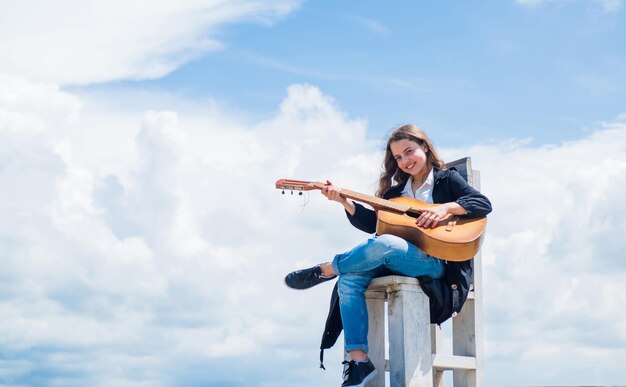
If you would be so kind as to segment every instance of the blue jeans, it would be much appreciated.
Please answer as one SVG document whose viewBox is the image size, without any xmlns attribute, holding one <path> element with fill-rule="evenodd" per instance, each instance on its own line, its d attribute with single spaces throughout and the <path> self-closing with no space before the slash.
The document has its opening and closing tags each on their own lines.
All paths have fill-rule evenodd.
<svg viewBox="0 0 626 387">
<path fill-rule="evenodd" d="M 332 263 L 333 271 L 339 275 L 338 288 L 341 316 L 344 330 L 345 346 L 345 351 L 358 350 L 368 352 L 367 336 L 368 332 L 368 315 L 364 293 L 373 278 L 394 274 L 412 277 L 425 276 L 436 278 L 443 276 L 445 270 L 443 261 L 426 254 L 413 244 L 393 235 L 384 234 L 379 236 L 375 236 L 345 253 L 336 255 Z"/>
</svg>

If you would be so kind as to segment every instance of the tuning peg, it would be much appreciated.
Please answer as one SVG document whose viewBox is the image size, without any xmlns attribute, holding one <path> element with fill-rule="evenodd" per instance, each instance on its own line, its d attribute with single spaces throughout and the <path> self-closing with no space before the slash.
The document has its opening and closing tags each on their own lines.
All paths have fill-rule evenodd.
<svg viewBox="0 0 626 387">
<path fill-rule="evenodd" d="M 283 196 L 285 193 L 285 191 L 283 189 L 282 192 Z"/>
<path fill-rule="evenodd" d="M 293 189 L 291 192 L 291 195 L 293 195 Z"/>
<path fill-rule="evenodd" d="M 303 193 L 301 190 L 299 193 L 300 196 L 304 194 Z"/>
</svg>

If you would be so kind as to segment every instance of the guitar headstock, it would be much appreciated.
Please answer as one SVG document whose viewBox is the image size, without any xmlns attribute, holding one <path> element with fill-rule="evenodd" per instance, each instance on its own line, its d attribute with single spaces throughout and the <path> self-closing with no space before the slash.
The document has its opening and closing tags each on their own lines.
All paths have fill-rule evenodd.
<svg viewBox="0 0 626 387">
<path fill-rule="evenodd" d="M 281 179 L 276 182 L 276 188 L 278 189 L 296 191 L 307 191 L 317 189 L 322 189 L 324 186 L 324 184 L 320 182 L 315 182 L 285 179 Z"/>
</svg>

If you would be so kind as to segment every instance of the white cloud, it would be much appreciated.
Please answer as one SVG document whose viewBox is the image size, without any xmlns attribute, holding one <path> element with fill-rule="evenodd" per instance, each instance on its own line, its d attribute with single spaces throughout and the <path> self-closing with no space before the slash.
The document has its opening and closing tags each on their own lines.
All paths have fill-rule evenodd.
<svg viewBox="0 0 626 387">
<path fill-rule="evenodd" d="M 575 79 L 574 82 L 591 94 L 597 96 L 613 95 L 621 92 L 625 90 L 625 87 L 618 82 L 607 77 L 593 76 L 580 76 Z"/>
<path fill-rule="evenodd" d="M 359 24 L 364 27 L 368 30 L 377 35 L 385 37 L 389 36 L 390 32 L 389 28 L 382 23 L 376 20 L 360 16 L 354 15 L 350 18 Z"/>
<path fill-rule="evenodd" d="M 617 11 L 621 8 L 622 2 L 622 0 L 595 0 L 594 2 L 600 5 L 605 11 L 609 12 L 613 12 Z"/>
<path fill-rule="evenodd" d="M 609 12 L 615 12 L 620 9 L 622 4 L 622 0 L 516 0 L 516 3 L 522 5 L 522 6 L 535 7 L 541 6 L 546 4 L 569 3 L 573 3 L 577 2 L 600 6 L 604 11 Z"/>
<path fill-rule="evenodd" d="M 0 121 L 0 158 L 7 167 L 0 169 L 0 183 L 4 187 L 0 209 L 0 249 L 3 265 L 0 309 L 4 311 L 2 346 L 11 358 L 26 358 L 20 372 L 0 372 L 2 382 L 34 381 L 32 374 L 45 371 L 52 375 L 46 383 L 61 382 L 60 375 L 69 373 L 70 384 L 104 384 L 113 379 L 122 384 L 153 379 L 165 385 L 202 363 L 195 380 L 208 383 L 241 378 L 238 364 L 243 356 L 289 357 L 302 358 L 301 340 L 295 340 L 303 328 L 315 333 L 306 341 L 312 354 L 310 361 L 294 365 L 296 371 L 308 368 L 315 373 L 316 343 L 323 319 L 321 312 L 317 319 L 289 312 L 303 295 L 285 291 L 281 278 L 284 272 L 319 259 L 318 248 L 302 251 L 298 236 L 309 235 L 309 240 L 323 246 L 345 244 L 345 239 L 325 234 L 318 224 L 339 225 L 343 220 L 327 216 L 332 207 L 315 197 L 302 216 L 303 198 L 284 198 L 273 186 L 275 180 L 287 174 L 313 178 L 354 174 L 348 181 L 356 181 L 365 170 L 336 166 L 337 157 L 353 145 L 365 147 L 365 123 L 345 117 L 319 89 L 304 84 L 291 87 L 276 117 L 251 129 L 245 123 L 227 122 L 214 117 L 185 117 L 174 111 L 146 111 L 138 124 L 141 113 L 97 112 L 90 99 L 71 96 L 55 89 L 29 105 L 10 105 Z M 7 76 L 0 93 L 25 101 L 32 89 L 48 89 L 45 85 Z M 13 117 L 27 114 L 38 117 L 47 130 L 31 131 L 26 139 Z M 328 289 L 304 295 L 324 308 Z M 72 374 L 72 360 L 61 359 L 62 352 L 75 361 L 79 357 L 88 370 Z M 279 381 L 284 375 L 265 376 Z M 25 352 L 35 350 L 35 358 Z M 71 338 L 63 333 L 70 328 Z"/>
<path fill-rule="evenodd" d="M 53 84 L 32 83 L 22 77 L 0 73 L 0 133 L 6 132 L 23 137 L 28 137 L 47 129 L 49 125 L 60 120 L 75 120 L 80 108 L 80 101 L 74 96 L 60 91 L 58 86 Z"/>
<path fill-rule="evenodd" d="M 548 0 L 516 0 L 516 3 L 526 6 L 536 6 L 546 2 Z"/>
<path fill-rule="evenodd" d="M 0 251 L 3 269 L 0 275 L 0 342 L 4 355 L 0 363 L 0 381 L 7 384 L 172 385 L 294 385 L 294 380 L 306 380 L 308 385 L 333 384 L 339 379 L 340 346 L 329 352 L 326 373 L 316 369 L 317 349 L 328 304 L 330 285 L 303 292 L 288 291 L 282 284 L 282 276 L 290 270 L 314 264 L 352 246 L 365 236 L 348 225 L 339 208 L 314 192 L 303 197 L 280 194 L 272 185 L 280 177 L 320 180 L 328 178 L 345 187 L 373 193 L 380 160 L 380 144 L 366 141 L 366 123 L 342 113 L 332 98 L 311 85 L 292 85 L 273 118 L 256 124 L 225 117 L 217 104 L 209 108 L 174 99 L 170 110 L 117 109 L 113 103 L 119 96 L 75 96 L 48 85 L 6 75 L 0 83 L 0 95 L 22 103 L 6 104 L 0 122 Z M 482 187 L 495 203 L 483 252 L 488 377 L 490 385 L 565 383 L 611 384 L 619 380 L 617 360 L 624 357 L 626 309 L 618 287 L 626 278 L 626 269 L 620 257 L 624 247 L 623 196 L 626 185 L 626 124 L 618 118 L 577 141 L 536 148 L 526 141 L 481 145 L 463 149 L 441 149 L 447 160 L 471 154 L 475 166 L 482 171 Z M 592 374 L 582 373 L 586 364 L 595 364 Z M 35 89 L 42 97 L 28 99 Z"/>
<path fill-rule="evenodd" d="M 137 79 L 156 78 L 171 72 L 181 65 L 205 52 L 222 48 L 225 44 L 219 40 L 219 30 L 229 23 L 244 21 L 252 21 L 268 24 L 294 10 L 299 4 L 299 0 L 264 1 L 260 0 L 198 0 L 182 2 L 168 0 L 148 1 L 111 1 L 107 2 L 65 0 L 52 3 L 45 1 L 27 2 L 5 2 L 0 13 L 0 45 L 4 48 L 0 53 L 0 71 L 26 76 L 30 79 L 65 84 L 82 84 L 123 79 Z"/>
<path fill-rule="evenodd" d="M 493 200 L 495 210 L 490 220 L 488 241 L 484 249 L 484 288 L 487 323 L 487 347 L 496 366 L 520 370 L 520 374 L 491 379 L 496 386 L 524 377 L 527 384 L 558 383 L 563 384 L 585 383 L 596 384 L 618 383 L 618 373 L 610 367 L 617 365 L 614 359 L 624 358 L 626 339 L 621 322 L 626 318 L 625 300 L 618 295 L 621 284 L 626 280 L 626 265 L 621 258 L 625 245 L 622 235 L 626 232 L 626 225 L 621 218 L 626 211 L 623 199 L 626 185 L 626 122 L 618 121 L 602 124 L 586 138 L 567 143 L 535 148 L 520 144 L 504 147 L 488 145 L 475 147 L 457 153 L 469 153 L 481 170 L 484 190 Z M 604 377 L 592 378 L 575 370 L 581 364 L 607 364 L 598 368 L 605 371 Z M 533 370 L 532 376 L 522 376 L 524 370 Z M 511 352 L 519 353 L 520 357 L 508 357 Z"/>
</svg>

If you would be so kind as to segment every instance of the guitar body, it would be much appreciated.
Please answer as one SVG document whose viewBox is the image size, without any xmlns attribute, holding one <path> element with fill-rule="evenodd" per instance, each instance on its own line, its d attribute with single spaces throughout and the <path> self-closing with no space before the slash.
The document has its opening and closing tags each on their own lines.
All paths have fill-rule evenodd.
<svg viewBox="0 0 626 387">
<path fill-rule="evenodd" d="M 416 226 L 416 218 L 405 214 L 379 209 L 378 214 L 377 235 L 391 234 L 402 238 L 414 244 L 427 254 L 442 259 L 452 261 L 463 261 L 471 259 L 480 249 L 487 221 L 486 217 L 468 219 L 450 216 L 440 221 L 437 227 L 427 229 Z M 414 209 L 426 209 L 438 205 L 426 203 L 416 199 L 404 197 L 399 197 L 389 200 L 396 203 L 407 205 Z"/>
</svg>

